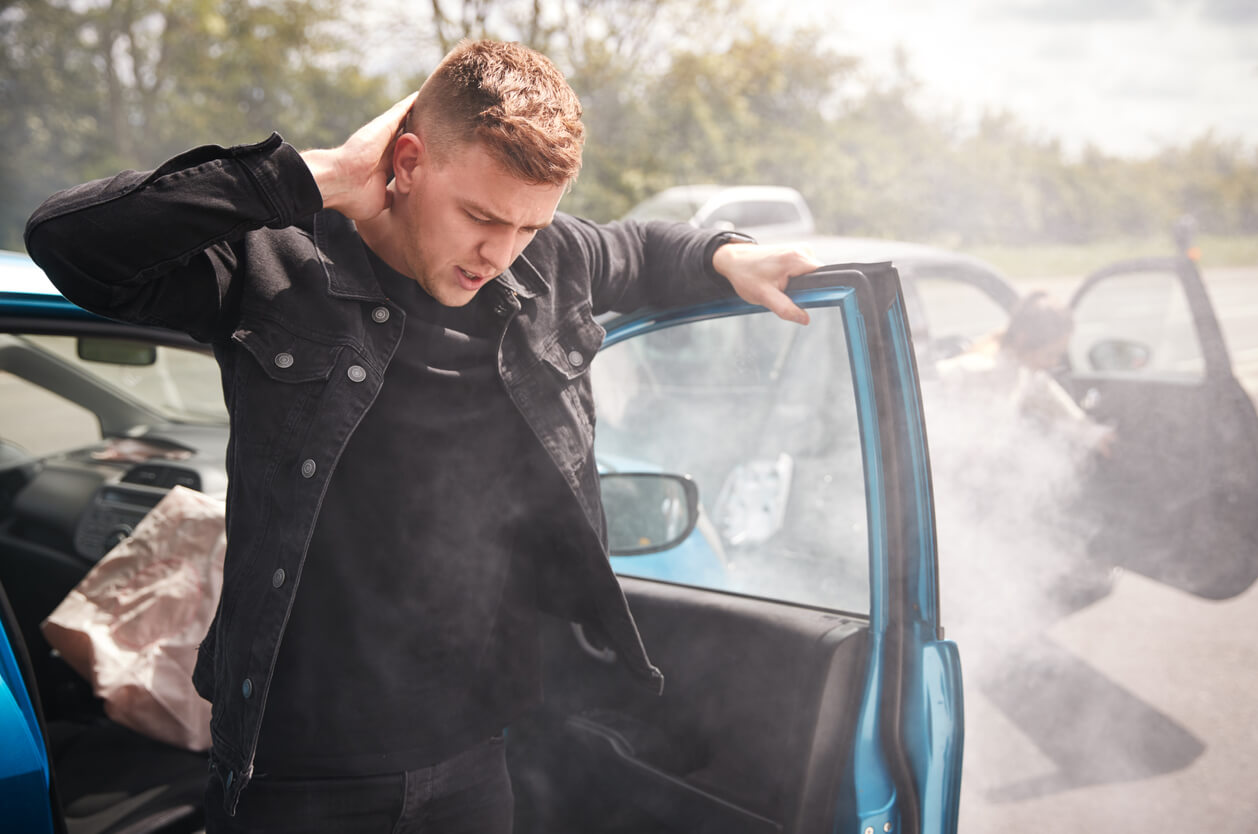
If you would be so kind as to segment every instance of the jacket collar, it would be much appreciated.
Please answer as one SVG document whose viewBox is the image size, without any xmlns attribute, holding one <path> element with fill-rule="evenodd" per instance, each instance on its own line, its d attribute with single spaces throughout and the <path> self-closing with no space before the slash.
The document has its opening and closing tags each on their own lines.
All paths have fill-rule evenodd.
<svg viewBox="0 0 1258 834">
<path fill-rule="evenodd" d="M 315 247 L 327 278 L 329 295 L 346 299 L 379 302 L 387 300 L 368 259 L 365 245 L 351 221 L 336 211 L 324 211 L 314 216 L 313 227 Z M 525 256 L 521 255 L 510 268 L 497 277 L 494 281 L 520 297 L 529 298 L 549 293 L 549 284 Z"/>
<path fill-rule="evenodd" d="M 549 285 L 541 274 L 522 253 L 508 270 L 504 272 L 495 280 L 520 297 L 527 298 L 548 294 L 550 289 Z"/>
</svg>

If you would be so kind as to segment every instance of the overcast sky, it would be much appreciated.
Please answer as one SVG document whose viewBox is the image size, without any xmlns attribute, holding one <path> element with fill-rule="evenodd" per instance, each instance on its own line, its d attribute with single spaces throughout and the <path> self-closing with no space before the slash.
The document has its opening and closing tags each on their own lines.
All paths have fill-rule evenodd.
<svg viewBox="0 0 1258 834">
<path fill-rule="evenodd" d="M 889 76 L 896 45 L 905 47 L 912 71 L 925 83 L 922 104 L 971 117 L 990 107 L 1007 109 L 1038 136 L 1059 138 L 1070 151 L 1091 143 L 1109 153 L 1145 156 L 1167 145 L 1183 145 L 1211 127 L 1217 136 L 1241 140 L 1258 149 L 1258 0 L 843 0 L 750 0 L 770 20 L 824 23 L 839 51 L 864 57 L 872 68 Z"/>
</svg>

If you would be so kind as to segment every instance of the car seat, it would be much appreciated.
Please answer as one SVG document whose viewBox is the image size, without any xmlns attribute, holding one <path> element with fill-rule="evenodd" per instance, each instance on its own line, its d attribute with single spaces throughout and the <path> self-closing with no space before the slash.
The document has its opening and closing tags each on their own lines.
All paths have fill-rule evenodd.
<svg viewBox="0 0 1258 834">
<path fill-rule="evenodd" d="M 40 728 L 50 770 L 49 801 L 53 809 L 53 828 L 59 834 L 177 834 L 199 830 L 203 825 L 203 800 L 208 772 L 207 756 L 159 743 L 101 716 L 45 722 L 28 649 L 4 588 L 0 584 L 0 624 L 8 639 L 21 681 L 6 681 L 11 687 L 24 686 Z"/>
</svg>

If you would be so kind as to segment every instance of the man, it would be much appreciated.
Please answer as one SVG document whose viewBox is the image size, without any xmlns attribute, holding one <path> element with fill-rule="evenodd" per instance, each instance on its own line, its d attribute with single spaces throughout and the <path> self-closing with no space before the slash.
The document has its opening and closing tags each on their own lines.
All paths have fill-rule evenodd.
<svg viewBox="0 0 1258 834">
<path fill-rule="evenodd" d="M 229 448 L 228 547 L 221 604 L 199 655 L 195 684 L 213 706 L 208 830 L 510 831 L 512 803 L 500 732 L 540 698 L 537 619 L 541 610 L 599 628 L 633 675 L 658 689 L 663 677 L 649 662 L 609 563 L 593 448 L 593 413 L 588 364 L 604 337 L 594 314 L 735 292 L 795 322 L 808 319 L 782 292 L 789 278 L 818 266 L 802 253 L 672 224 L 593 224 L 556 213 L 559 200 L 579 170 L 584 133 L 577 98 L 548 59 L 517 45 L 478 41 L 456 47 L 417 93 L 360 129 L 341 148 L 297 153 L 276 135 L 256 146 L 193 149 L 149 173 L 128 172 L 55 195 L 27 223 L 27 249 L 69 298 L 106 316 L 182 329 L 213 345 L 222 373 L 232 432 Z"/>
</svg>

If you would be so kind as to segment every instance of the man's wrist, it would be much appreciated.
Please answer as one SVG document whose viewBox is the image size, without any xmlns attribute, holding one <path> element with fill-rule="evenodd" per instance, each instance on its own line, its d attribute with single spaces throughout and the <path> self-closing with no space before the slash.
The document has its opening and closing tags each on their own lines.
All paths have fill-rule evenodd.
<svg viewBox="0 0 1258 834">
<path fill-rule="evenodd" d="M 345 190 L 337 187 L 336 181 L 338 169 L 334 150 L 313 149 L 304 151 L 300 154 L 316 184 L 322 197 L 324 208 L 336 208 L 335 197 Z"/>
<path fill-rule="evenodd" d="M 724 272 L 717 266 L 718 254 L 724 246 L 735 244 L 752 244 L 756 243 L 755 239 L 743 233 L 732 231 L 727 231 L 719 234 L 711 239 L 706 247 L 704 260 L 707 273 L 710 278 L 720 284 L 727 286 L 728 282 Z"/>
</svg>

